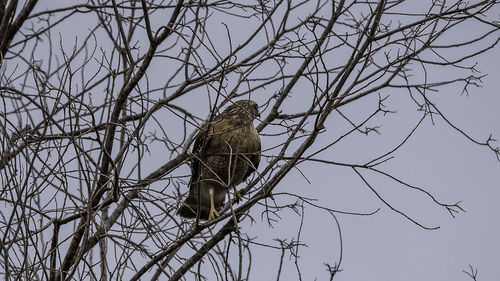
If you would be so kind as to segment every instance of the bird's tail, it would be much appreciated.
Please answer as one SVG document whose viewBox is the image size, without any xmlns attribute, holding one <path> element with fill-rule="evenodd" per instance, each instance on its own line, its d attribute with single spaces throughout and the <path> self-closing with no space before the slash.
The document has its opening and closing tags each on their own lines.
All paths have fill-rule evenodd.
<svg viewBox="0 0 500 281">
<path fill-rule="evenodd" d="M 200 221 L 201 220 L 208 220 L 210 207 L 208 206 L 204 206 L 203 204 L 203 200 L 199 205 L 195 197 L 190 194 L 188 196 L 182 204 L 177 212 L 178 215 L 184 218 L 188 219 L 192 219 L 196 218 L 199 209 L 200 216 L 199 214 Z"/>
<path fill-rule="evenodd" d="M 177 214 L 182 217 L 184 218 L 191 219 L 196 218 L 198 207 L 195 201 L 193 205 L 192 203 L 189 196 L 182 204 L 178 210 Z"/>
</svg>

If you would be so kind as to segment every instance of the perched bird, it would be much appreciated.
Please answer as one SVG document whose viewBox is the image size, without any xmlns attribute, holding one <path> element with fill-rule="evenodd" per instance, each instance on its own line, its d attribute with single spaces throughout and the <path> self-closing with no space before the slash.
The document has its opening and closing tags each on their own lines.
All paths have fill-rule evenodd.
<svg viewBox="0 0 500 281">
<path fill-rule="evenodd" d="M 185 218 L 196 218 L 198 213 L 201 220 L 212 220 L 219 216 L 219 211 L 223 207 L 226 194 L 230 188 L 234 188 L 234 200 L 240 200 L 241 196 L 235 187 L 242 182 L 259 167 L 261 145 L 259 135 L 253 124 L 253 120 L 259 116 L 258 106 L 255 102 L 248 100 L 239 100 L 230 105 L 219 115 L 213 118 L 211 122 L 202 127 L 196 136 L 193 148 L 193 156 L 191 164 L 192 175 L 189 185 L 189 194 L 179 209 L 178 214 Z"/>
</svg>

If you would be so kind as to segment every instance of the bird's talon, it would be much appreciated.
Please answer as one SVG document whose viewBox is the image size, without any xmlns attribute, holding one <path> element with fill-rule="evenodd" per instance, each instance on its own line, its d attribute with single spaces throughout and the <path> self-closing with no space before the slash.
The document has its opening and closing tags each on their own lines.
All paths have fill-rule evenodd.
<svg viewBox="0 0 500 281">
<path fill-rule="evenodd" d="M 213 220 L 220 216 L 218 212 L 214 209 L 216 208 L 211 208 L 211 211 L 210 209 L 208 220 L 210 220 L 208 221 Z"/>
<path fill-rule="evenodd" d="M 233 198 L 235 203 L 238 203 L 243 199 L 242 194 L 242 193 L 244 189 L 239 190 L 239 191 L 235 188 L 234 187 L 234 191 Z"/>
</svg>

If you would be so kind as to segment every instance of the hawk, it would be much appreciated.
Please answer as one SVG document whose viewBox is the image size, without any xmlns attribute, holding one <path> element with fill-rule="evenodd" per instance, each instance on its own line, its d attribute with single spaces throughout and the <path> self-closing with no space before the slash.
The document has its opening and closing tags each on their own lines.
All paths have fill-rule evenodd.
<svg viewBox="0 0 500 281">
<path fill-rule="evenodd" d="M 258 106 L 255 102 L 248 100 L 239 100 L 230 105 L 219 115 L 213 118 L 213 121 L 202 127 L 196 136 L 193 148 L 193 159 L 191 163 L 192 176 L 189 185 L 189 194 L 178 210 L 180 216 L 186 218 L 196 218 L 198 213 L 201 220 L 212 220 L 219 216 L 219 212 L 223 207 L 226 194 L 230 188 L 234 188 L 234 200 L 241 200 L 241 194 L 236 190 L 236 186 L 242 182 L 257 169 L 260 161 L 260 155 L 261 145 L 259 135 L 253 124 L 253 120 L 259 116 Z"/>
</svg>

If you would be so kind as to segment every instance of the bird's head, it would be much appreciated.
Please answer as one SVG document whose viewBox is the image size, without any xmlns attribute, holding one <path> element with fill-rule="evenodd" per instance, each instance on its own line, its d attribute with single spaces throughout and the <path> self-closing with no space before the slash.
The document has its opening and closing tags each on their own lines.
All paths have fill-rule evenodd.
<svg viewBox="0 0 500 281">
<path fill-rule="evenodd" d="M 249 122 L 253 121 L 256 117 L 260 117 L 258 106 L 254 101 L 248 100 L 238 100 L 230 105 L 223 111 L 222 115 L 237 117 L 242 121 Z"/>
</svg>

